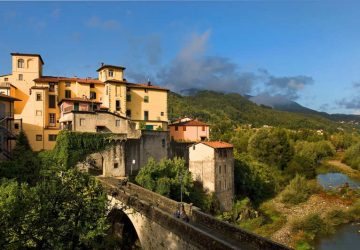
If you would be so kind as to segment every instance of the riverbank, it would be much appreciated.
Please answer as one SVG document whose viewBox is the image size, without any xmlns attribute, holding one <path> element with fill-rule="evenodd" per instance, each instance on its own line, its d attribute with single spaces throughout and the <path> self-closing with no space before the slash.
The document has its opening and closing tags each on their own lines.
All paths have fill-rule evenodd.
<svg viewBox="0 0 360 250">
<path fill-rule="evenodd" d="M 296 249 L 314 249 L 316 243 L 322 238 L 328 235 L 334 234 L 339 225 L 344 225 L 356 221 L 360 221 L 360 191 L 345 186 L 336 188 L 330 190 L 320 189 L 311 194 L 308 200 L 296 205 L 285 204 L 282 199 L 282 193 L 270 200 L 264 203 L 259 207 L 260 217 L 242 221 L 238 225 L 249 230 Z M 332 159 L 325 162 L 322 166 L 324 171 L 331 172 L 343 173 L 357 179 L 360 175 L 360 172 L 349 167 L 337 160 Z M 316 180 L 308 180 L 310 184 Z"/>
</svg>

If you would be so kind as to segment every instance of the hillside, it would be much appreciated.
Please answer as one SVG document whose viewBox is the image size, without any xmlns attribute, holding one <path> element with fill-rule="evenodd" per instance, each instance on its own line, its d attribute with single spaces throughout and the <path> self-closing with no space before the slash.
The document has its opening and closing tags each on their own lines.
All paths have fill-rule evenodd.
<svg viewBox="0 0 360 250">
<path fill-rule="evenodd" d="M 360 115 L 340 114 L 329 114 L 325 112 L 321 112 L 303 106 L 296 102 L 290 100 L 283 97 L 275 96 L 266 96 L 265 98 L 262 96 L 248 96 L 247 98 L 253 102 L 259 105 L 265 105 L 277 110 L 298 113 L 314 115 L 321 116 L 328 119 L 339 122 L 344 122 L 352 124 L 360 123 Z"/>
<path fill-rule="evenodd" d="M 259 127 L 265 125 L 276 126 L 294 129 L 304 128 L 313 129 L 322 129 L 330 131 L 337 130 L 338 127 L 343 127 L 344 125 L 315 114 L 306 114 L 294 113 L 276 110 L 270 108 L 265 106 L 259 106 L 239 94 L 233 93 L 227 94 L 211 91 L 200 91 L 190 96 L 182 96 L 174 93 L 170 93 L 169 98 L 169 116 L 171 120 L 183 116 L 188 116 L 195 117 L 214 124 L 220 123 L 229 125 L 246 124 L 252 124 L 253 127 Z"/>
</svg>

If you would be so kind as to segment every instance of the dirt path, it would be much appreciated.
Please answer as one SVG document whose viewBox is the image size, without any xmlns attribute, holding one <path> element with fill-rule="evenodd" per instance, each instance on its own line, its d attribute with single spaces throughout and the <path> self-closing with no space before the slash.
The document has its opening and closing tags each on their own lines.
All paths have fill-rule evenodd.
<svg viewBox="0 0 360 250">
<path fill-rule="evenodd" d="M 318 213 L 321 215 L 327 214 L 329 212 L 336 209 L 347 209 L 349 205 L 347 201 L 340 198 L 321 193 L 312 195 L 307 202 L 294 206 L 286 205 L 280 201 L 280 198 L 276 198 L 271 202 L 275 209 L 282 213 L 282 215 L 286 217 L 286 223 L 281 229 L 277 231 L 272 235 L 271 239 L 286 245 L 293 247 L 291 243 L 292 237 L 291 226 L 292 222 L 296 219 L 302 218 L 310 214 L 314 213 Z"/>
<path fill-rule="evenodd" d="M 344 173 L 349 175 L 349 177 L 360 178 L 360 171 L 354 169 L 338 160 L 328 160 L 327 163 L 333 166 L 339 170 L 340 171 Z"/>
</svg>

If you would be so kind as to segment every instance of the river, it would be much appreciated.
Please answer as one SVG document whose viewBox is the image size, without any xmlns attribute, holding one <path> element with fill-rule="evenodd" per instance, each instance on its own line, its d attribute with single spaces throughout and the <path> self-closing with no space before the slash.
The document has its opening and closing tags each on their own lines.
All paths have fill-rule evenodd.
<svg viewBox="0 0 360 250">
<path fill-rule="evenodd" d="M 321 239 L 316 246 L 316 249 L 323 250 L 356 250 L 360 249 L 360 223 L 353 223 L 341 226 L 340 226 L 334 235 Z M 360 189 L 360 180 L 350 179 L 347 175 L 340 173 L 327 173 L 325 174 L 320 174 L 316 177 L 319 183 L 323 188 L 327 190 L 336 188 L 342 186 L 346 183 L 348 183 L 349 187 L 356 189 Z"/>
</svg>

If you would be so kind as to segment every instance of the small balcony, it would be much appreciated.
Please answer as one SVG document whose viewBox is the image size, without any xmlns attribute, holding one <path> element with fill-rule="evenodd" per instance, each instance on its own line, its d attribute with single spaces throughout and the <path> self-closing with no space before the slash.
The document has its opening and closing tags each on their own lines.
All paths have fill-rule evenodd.
<svg viewBox="0 0 360 250">
<path fill-rule="evenodd" d="M 9 82 L 0 82 L 0 88 L 10 88 L 11 87 L 11 83 Z"/>
</svg>

